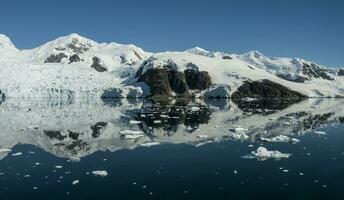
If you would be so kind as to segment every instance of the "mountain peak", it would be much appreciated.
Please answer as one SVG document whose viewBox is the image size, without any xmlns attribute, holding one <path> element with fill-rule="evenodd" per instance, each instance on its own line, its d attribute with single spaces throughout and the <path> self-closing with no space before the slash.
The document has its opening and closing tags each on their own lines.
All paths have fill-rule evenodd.
<svg viewBox="0 0 344 200">
<path fill-rule="evenodd" d="M 3 34 L 0 34 L 0 49 L 16 49 L 16 48 L 12 42 L 9 37 Z"/>
</svg>

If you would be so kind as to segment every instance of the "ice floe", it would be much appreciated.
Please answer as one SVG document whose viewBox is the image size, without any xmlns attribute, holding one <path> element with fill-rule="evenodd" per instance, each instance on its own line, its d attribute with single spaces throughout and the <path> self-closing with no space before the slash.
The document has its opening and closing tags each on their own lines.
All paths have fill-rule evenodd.
<svg viewBox="0 0 344 200">
<path fill-rule="evenodd" d="M 22 152 L 19 152 L 11 154 L 13 156 L 21 156 L 22 154 Z"/>
<path fill-rule="evenodd" d="M 283 135 L 280 135 L 275 137 L 269 138 L 265 138 L 263 137 L 259 139 L 266 142 L 270 142 L 285 143 L 291 143 L 295 144 L 300 142 L 300 140 L 295 138 L 291 138 L 287 136 Z"/>
<path fill-rule="evenodd" d="M 143 147 L 148 147 L 158 145 L 160 145 L 160 142 L 146 142 L 148 143 L 143 143 L 139 145 Z"/>
<path fill-rule="evenodd" d="M 108 175 L 108 172 L 104 170 L 95 170 L 97 171 L 92 171 L 92 174 L 96 176 L 105 177 Z"/>
<path fill-rule="evenodd" d="M 277 150 L 273 150 L 271 151 L 267 149 L 264 147 L 257 147 L 259 148 L 255 151 L 252 151 L 251 154 L 253 157 L 263 161 L 268 159 L 271 158 L 278 160 L 284 158 L 289 158 L 292 154 L 285 153 L 281 153 L 281 152 Z"/>
</svg>

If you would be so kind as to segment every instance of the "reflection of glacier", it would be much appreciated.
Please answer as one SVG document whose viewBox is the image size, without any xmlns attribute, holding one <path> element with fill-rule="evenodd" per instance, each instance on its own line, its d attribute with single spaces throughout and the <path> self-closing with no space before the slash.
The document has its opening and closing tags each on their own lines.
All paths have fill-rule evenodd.
<svg viewBox="0 0 344 200">
<path fill-rule="evenodd" d="M 0 105 L 0 132 L 1 136 L 0 149 L 10 149 L 17 144 L 31 144 L 41 148 L 54 155 L 67 158 L 78 158 L 86 156 L 98 151 L 114 151 L 122 149 L 131 149 L 150 142 L 169 143 L 185 143 L 193 145 L 199 145 L 209 142 L 217 142 L 234 138 L 233 128 L 238 127 L 245 129 L 249 140 L 253 142 L 261 137 L 271 137 L 281 135 L 296 135 L 303 134 L 331 123 L 344 123 L 344 100 L 328 99 L 310 99 L 290 106 L 285 109 L 256 113 L 265 109 L 249 109 L 244 112 L 228 100 L 213 100 L 209 102 L 200 101 L 192 102 L 173 102 L 165 105 L 155 104 L 141 100 L 119 99 L 110 103 L 89 101 L 61 102 L 55 102 L 39 100 L 8 99 Z M 143 132 L 142 136 L 129 139 L 119 133 L 124 130 L 135 130 Z M 0 158 L 5 157 L 8 152 L 0 152 Z"/>
</svg>

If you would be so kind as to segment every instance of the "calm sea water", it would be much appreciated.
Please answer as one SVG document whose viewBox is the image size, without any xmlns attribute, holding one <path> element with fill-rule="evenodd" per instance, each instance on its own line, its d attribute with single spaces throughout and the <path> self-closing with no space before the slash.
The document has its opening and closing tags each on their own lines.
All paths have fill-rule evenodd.
<svg viewBox="0 0 344 200">
<path fill-rule="evenodd" d="M 171 102 L 164 104 L 157 104 L 145 101 L 118 100 L 109 102 L 56 102 L 44 100 L 21 101 L 17 99 L 10 99 L 0 104 L 0 189 L 1 199 L 165 199 L 327 199 L 344 199 L 344 128 L 343 123 L 344 111 L 344 100 L 312 99 L 277 110 L 267 109 L 258 105 L 243 109 L 228 101 L 221 100 L 188 102 Z M 292 155 L 288 158 L 256 158 L 251 152 L 262 146 L 269 150 L 276 150 Z M 263 142 L 263 138 L 274 138 L 281 135 L 297 139 L 298 143 L 288 142 Z M 97 176 L 91 173 L 98 170 L 106 171 L 108 176 Z"/>
</svg>

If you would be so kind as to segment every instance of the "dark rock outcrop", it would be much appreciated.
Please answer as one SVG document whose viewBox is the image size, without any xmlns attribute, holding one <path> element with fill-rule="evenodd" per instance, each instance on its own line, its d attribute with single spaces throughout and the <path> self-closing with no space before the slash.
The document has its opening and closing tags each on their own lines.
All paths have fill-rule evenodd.
<svg viewBox="0 0 344 200">
<path fill-rule="evenodd" d="M 344 76 L 344 69 L 340 69 L 338 72 L 338 76 Z"/>
<path fill-rule="evenodd" d="M 301 99 L 306 98 L 306 96 L 298 92 L 292 90 L 284 86 L 269 80 L 262 80 L 260 81 L 246 82 L 235 91 L 232 95 L 232 99 L 234 100 L 238 100 L 246 98 L 263 99 L 287 99 L 292 101 L 296 101 Z"/>
<path fill-rule="evenodd" d="M 79 56 L 77 55 L 79 54 L 75 54 L 69 57 L 69 64 L 75 62 L 80 62 L 81 60 Z"/>
<path fill-rule="evenodd" d="M 204 90 L 210 87 L 211 83 L 211 78 L 208 72 L 204 71 L 200 71 L 187 69 L 187 70 L 184 71 L 186 78 L 187 84 L 191 90 Z"/>
<path fill-rule="evenodd" d="M 104 72 L 107 71 L 107 68 L 106 68 L 102 66 L 100 58 L 96 57 L 94 57 L 92 58 L 93 62 L 91 66 L 92 69 L 93 67 L 96 71 L 100 72 Z"/>
<path fill-rule="evenodd" d="M 295 76 L 293 77 L 289 74 L 277 74 L 277 76 L 283 79 L 290 81 L 299 83 L 303 83 L 307 80 L 310 80 L 302 76 Z"/>
<path fill-rule="evenodd" d="M 45 63 L 59 63 L 61 62 L 63 58 L 67 58 L 67 57 L 64 53 L 61 53 L 57 54 L 56 55 L 54 54 L 50 55 L 44 62 Z"/>
<path fill-rule="evenodd" d="M 227 55 L 226 55 L 221 58 L 223 59 L 229 59 L 229 60 L 233 58 Z"/>
<path fill-rule="evenodd" d="M 171 70 L 169 71 L 168 72 L 168 78 L 170 87 L 172 90 L 173 91 L 178 94 L 183 94 L 189 91 L 189 87 L 188 87 L 185 74 L 182 72 L 180 72 L 175 70 Z"/>
<path fill-rule="evenodd" d="M 145 73 L 140 76 L 138 80 L 140 82 L 144 82 L 150 87 L 152 95 L 155 96 L 170 96 L 172 95 L 172 91 L 170 87 L 169 81 L 168 74 L 166 70 L 161 68 L 151 68 L 153 69 L 148 69 Z"/>
<path fill-rule="evenodd" d="M 327 69 L 322 68 L 317 65 L 313 63 L 309 64 L 305 63 L 303 63 L 302 72 L 304 75 L 310 78 L 320 78 L 328 80 L 335 80 L 332 77 L 327 74 Z"/>
<path fill-rule="evenodd" d="M 80 42 L 77 38 L 73 38 L 73 40 L 67 45 L 69 49 L 71 49 L 74 53 L 79 54 L 89 50 L 92 46 L 90 43 L 86 43 L 86 44 Z"/>
<path fill-rule="evenodd" d="M 191 67 L 195 69 L 188 69 L 183 72 L 177 71 L 176 68 L 177 68 L 176 64 L 171 61 L 165 66 L 161 68 L 151 68 L 143 73 L 143 66 L 139 69 L 136 75 L 139 82 L 144 82 L 150 87 L 152 96 L 171 96 L 173 91 L 177 95 L 189 96 L 189 90 L 205 90 L 209 88 L 211 84 L 211 79 L 208 72 L 202 71 L 197 70 L 198 67 L 194 65 Z"/>
</svg>

